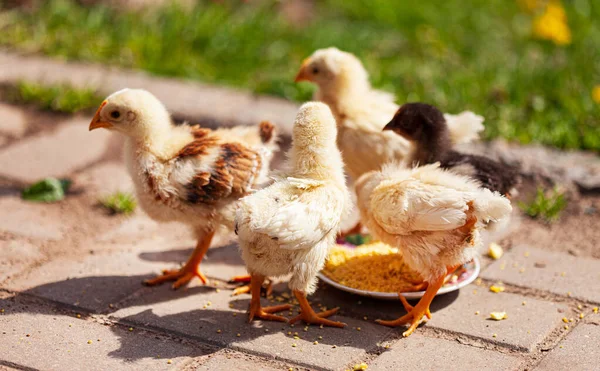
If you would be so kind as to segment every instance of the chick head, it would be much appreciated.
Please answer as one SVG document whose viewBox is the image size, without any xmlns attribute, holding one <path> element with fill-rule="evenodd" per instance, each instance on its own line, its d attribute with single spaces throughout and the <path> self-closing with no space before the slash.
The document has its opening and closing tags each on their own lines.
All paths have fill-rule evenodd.
<svg viewBox="0 0 600 371">
<path fill-rule="evenodd" d="M 385 126 L 383 130 L 391 130 L 408 140 L 417 142 L 430 137 L 434 134 L 438 133 L 446 128 L 446 124 L 444 116 L 436 107 L 423 103 L 407 103 L 400 107 L 390 122 Z"/>
<path fill-rule="evenodd" d="M 324 147 L 336 143 L 337 131 L 336 123 L 331 111 L 327 105 L 319 102 L 308 102 L 301 106 L 296 116 L 293 129 L 293 139 L 295 145 Z"/>
<path fill-rule="evenodd" d="M 341 85 L 345 86 L 350 82 L 368 82 L 368 75 L 359 59 L 350 53 L 342 51 L 334 47 L 324 49 L 320 49 L 316 51 L 309 57 L 304 60 L 294 82 L 305 81 L 309 81 L 315 83 L 322 89 Z"/>
<path fill-rule="evenodd" d="M 98 128 L 103 128 L 120 132 L 128 136 L 138 139 L 144 139 L 149 137 L 158 132 L 163 132 L 163 129 L 170 126 L 170 118 L 168 112 L 161 102 L 153 95 L 146 90 L 138 89 L 123 89 L 107 97 L 101 104 L 91 122 L 89 128 L 90 131 Z"/>
</svg>

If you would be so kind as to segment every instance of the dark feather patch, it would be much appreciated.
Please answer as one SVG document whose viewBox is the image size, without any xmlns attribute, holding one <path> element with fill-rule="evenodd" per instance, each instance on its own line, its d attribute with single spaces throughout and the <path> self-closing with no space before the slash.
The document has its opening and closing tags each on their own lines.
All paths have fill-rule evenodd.
<svg viewBox="0 0 600 371">
<path fill-rule="evenodd" d="M 204 155 L 208 153 L 209 149 L 217 145 L 218 143 L 218 137 L 211 134 L 211 129 L 195 128 L 192 132 L 194 140 L 179 151 L 176 157 L 186 157 L 191 156 Z"/>
<path fill-rule="evenodd" d="M 187 200 L 192 203 L 215 203 L 230 197 L 240 198 L 248 193 L 258 177 L 262 163 L 259 154 L 239 143 L 225 143 L 220 146 L 220 153 L 214 164 L 213 172 L 209 173 L 202 173 L 197 175 L 186 187 L 187 191 Z"/>
<path fill-rule="evenodd" d="M 259 127 L 261 140 L 263 143 L 267 143 L 271 141 L 272 140 L 275 128 L 275 125 L 268 121 L 264 121 L 260 123 Z"/>
</svg>

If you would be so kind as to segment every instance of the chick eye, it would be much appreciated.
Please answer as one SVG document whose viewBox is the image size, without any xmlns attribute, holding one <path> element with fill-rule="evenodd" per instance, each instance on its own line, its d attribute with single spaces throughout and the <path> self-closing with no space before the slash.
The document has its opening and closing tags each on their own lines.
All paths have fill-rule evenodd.
<svg viewBox="0 0 600 371">
<path fill-rule="evenodd" d="M 312 73 L 314 74 L 318 74 L 319 73 L 319 69 L 317 67 L 313 67 L 312 69 Z"/>
<path fill-rule="evenodd" d="M 120 112 L 115 110 L 115 111 L 110 112 L 110 116 L 114 119 L 118 119 L 121 115 L 120 116 Z"/>
</svg>

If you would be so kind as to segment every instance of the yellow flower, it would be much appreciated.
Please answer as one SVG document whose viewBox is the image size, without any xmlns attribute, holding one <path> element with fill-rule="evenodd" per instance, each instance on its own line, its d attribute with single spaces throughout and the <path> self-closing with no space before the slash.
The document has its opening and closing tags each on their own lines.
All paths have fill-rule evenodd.
<svg viewBox="0 0 600 371">
<path fill-rule="evenodd" d="M 533 33 L 538 38 L 552 41 L 557 45 L 567 45 L 571 43 L 571 31 L 568 25 L 565 10 L 559 2 L 554 1 L 547 4 L 544 13 L 534 18 L 533 23 Z"/>
<path fill-rule="evenodd" d="M 593 88 L 592 93 L 592 97 L 595 102 L 599 104 L 600 104 L 600 85 L 597 85 Z"/>
</svg>

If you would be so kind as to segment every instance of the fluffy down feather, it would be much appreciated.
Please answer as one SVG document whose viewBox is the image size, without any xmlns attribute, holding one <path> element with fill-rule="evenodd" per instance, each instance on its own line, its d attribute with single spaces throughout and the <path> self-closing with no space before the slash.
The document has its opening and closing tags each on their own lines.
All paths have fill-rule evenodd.
<svg viewBox="0 0 600 371">
<path fill-rule="evenodd" d="M 399 107 L 394 101 L 393 95 L 372 88 L 369 82 L 368 74 L 360 61 L 353 55 L 335 48 L 316 50 L 303 64 L 295 81 L 311 81 L 319 86 L 314 98 L 327 104 L 333 112 L 338 124 L 338 145 L 344 157 L 348 173 L 355 179 L 366 172 L 380 169 L 383 164 L 401 160 L 407 156 L 411 149 L 410 143 L 403 138 L 388 132 L 382 132 L 383 127 L 389 122 Z M 483 128 L 483 117 L 467 111 L 456 115 L 446 115 L 454 143 L 465 143 L 477 139 Z"/>
<path fill-rule="evenodd" d="M 292 147 L 287 166 L 288 172 L 287 176 L 277 180 L 270 186 L 242 199 L 236 214 L 236 231 L 238 235 L 243 258 L 250 273 L 271 277 L 283 276 L 291 273 L 290 288 L 310 294 L 314 291 L 317 273 L 323 266 L 329 247 L 333 245 L 339 229 L 340 219 L 349 206 L 349 195 L 345 185 L 342 160 L 335 144 L 336 132 L 335 123 L 328 108 L 324 105 L 317 103 L 306 103 L 300 110 L 295 123 Z"/>
<path fill-rule="evenodd" d="M 473 258 L 481 244 L 480 233 L 490 222 L 497 222 L 509 217 L 512 209 L 509 200 L 498 194 L 483 188 L 468 178 L 440 169 L 438 163 L 411 169 L 405 169 L 395 165 L 387 165 L 379 172 L 367 173 L 360 178 L 356 185 L 359 209 L 363 220 L 373 234 L 384 242 L 398 248 L 409 265 L 428 281 L 445 274 L 446 268 L 465 263 Z M 477 218 L 475 225 L 466 231 L 463 227 L 471 215 Z"/>
</svg>

